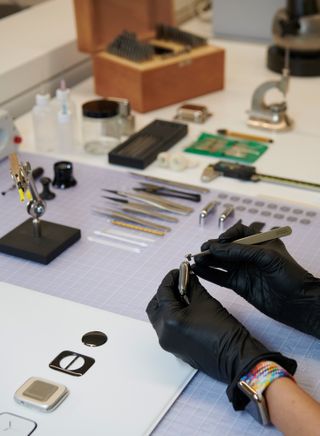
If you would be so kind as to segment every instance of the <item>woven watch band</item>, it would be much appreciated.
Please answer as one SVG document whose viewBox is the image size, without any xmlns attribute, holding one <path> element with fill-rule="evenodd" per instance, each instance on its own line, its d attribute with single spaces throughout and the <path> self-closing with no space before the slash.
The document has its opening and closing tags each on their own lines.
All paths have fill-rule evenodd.
<svg viewBox="0 0 320 436">
<path fill-rule="evenodd" d="M 272 382 L 278 378 L 284 377 L 288 377 L 294 381 L 294 378 L 283 368 L 278 364 L 272 361 L 261 361 L 256 365 L 245 375 L 241 377 L 240 381 L 243 381 L 249 385 L 257 394 L 261 395 L 265 390 Z"/>
</svg>

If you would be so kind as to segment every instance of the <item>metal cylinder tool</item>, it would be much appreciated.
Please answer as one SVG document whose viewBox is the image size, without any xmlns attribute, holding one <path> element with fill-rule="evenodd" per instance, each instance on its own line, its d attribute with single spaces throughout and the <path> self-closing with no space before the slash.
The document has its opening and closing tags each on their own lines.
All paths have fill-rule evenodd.
<svg viewBox="0 0 320 436">
<path fill-rule="evenodd" d="M 214 211 L 217 205 L 217 201 L 210 201 L 201 211 L 199 217 L 199 223 L 202 227 L 205 223 L 206 219 L 208 215 Z"/>
<path fill-rule="evenodd" d="M 178 286 L 179 292 L 182 297 L 189 306 L 190 302 L 190 301 L 187 295 L 187 291 L 189 280 L 190 269 L 190 265 L 188 261 L 184 260 L 180 265 L 179 270 L 179 279 Z"/>
</svg>

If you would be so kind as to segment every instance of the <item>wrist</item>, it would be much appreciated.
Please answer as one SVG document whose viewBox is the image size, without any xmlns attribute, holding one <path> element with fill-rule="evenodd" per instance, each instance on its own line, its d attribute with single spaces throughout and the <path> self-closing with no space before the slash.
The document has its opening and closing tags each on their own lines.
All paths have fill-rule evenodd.
<svg viewBox="0 0 320 436">
<path fill-rule="evenodd" d="M 290 378 L 294 380 L 292 375 L 285 369 L 282 366 L 275 362 L 270 360 L 264 360 L 259 362 L 249 371 L 240 378 L 239 382 L 244 382 L 257 392 L 259 395 L 262 394 L 273 381 L 279 378 L 286 377 Z"/>
<path fill-rule="evenodd" d="M 264 425 L 266 425 L 270 423 L 269 411 L 266 396 L 265 398 L 265 393 L 272 383 L 282 378 L 286 378 L 294 381 L 293 377 L 288 371 L 278 364 L 272 361 L 265 360 L 258 363 L 247 373 L 242 376 L 239 381 L 238 384 L 239 389 L 248 397 L 249 401 L 246 410 L 259 422 Z"/>
<path fill-rule="evenodd" d="M 249 401 L 248 397 L 239 389 L 238 383 L 242 377 L 245 375 L 261 361 L 272 361 L 277 363 L 288 371 L 292 376 L 295 372 L 297 367 L 296 361 L 285 356 L 278 352 L 272 352 L 266 350 L 266 351 L 251 357 L 251 360 L 248 355 L 248 357 L 238 365 L 239 369 L 234 375 L 232 380 L 227 389 L 227 395 L 235 410 L 244 410 Z"/>
</svg>

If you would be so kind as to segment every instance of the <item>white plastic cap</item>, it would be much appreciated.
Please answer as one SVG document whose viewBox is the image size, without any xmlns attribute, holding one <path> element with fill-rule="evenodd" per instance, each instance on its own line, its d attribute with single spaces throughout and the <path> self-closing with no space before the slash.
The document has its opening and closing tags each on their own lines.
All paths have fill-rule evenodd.
<svg viewBox="0 0 320 436">
<path fill-rule="evenodd" d="M 45 106 L 49 105 L 50 99 L 50 95 L 48 94 L 37 94 L 36 97 L 36 104 L 40 106 Z"/>
<path fill-rule="evenodd" d="M 56 91 L 56 98 L 60 101 L 66 101 L 69 97 L 70 93 L 70 89 L 67 88 L 65 89 L 58 88 Z"/>
</svg>

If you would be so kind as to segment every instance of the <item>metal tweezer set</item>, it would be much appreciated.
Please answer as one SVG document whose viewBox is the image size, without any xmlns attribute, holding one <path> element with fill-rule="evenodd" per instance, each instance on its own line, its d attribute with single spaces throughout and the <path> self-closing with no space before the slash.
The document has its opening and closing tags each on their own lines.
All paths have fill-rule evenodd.
<svg viewBox="0 0 320 436">
<path fill-rule="evenodd" d="M 207 192 L 208 190 L 203 191 L 195 186 L 166 181 L 168 184 L 162 183 L 161 179 L 150 180 L 147 176 L 143 176 L 146 181 L 139 182 L 139 187 L 134 187 L 131 191 L 102 188 L 103 193 L 102 198 L 109 201 L 102 206 L 94 206 L 92 211 L 96 214 L 108 217 L 112 224 L 125 227 L 129 229 L 141 231 L 154 234 L 158 236 L 163 236 L 172 229 L 167 223 L 174 224 L 179 221 L 179 216 L 186 216 L 193 212 L 194 208 L 186 204 L 185 200 L 193 202 L 201 202 L 201 192 Z M 184 200 L 183 204 L 180 200 Z"/>
<path fill-rule="evenodd" d="M 132 175 L 138 177 L 143 177 L 145 181 L 139 181 L 139 187 L 133 187 L 131 191 L 102 188 L 103 194 L 101 197 L 109 202 L 100 207 L 94 207 L 93 211 L 97 214 L 106 216 L 110 218 L 112 223 L 116 222 L 127 223 L 128 227 L 137 230 L 145 231 L 156 230 L 162 237 L 171 230 L 170 226 L 158 222 L 161 221 L 173 224 L 179 221 L 178 216 L 185 216 L 191 214 L 194 210 L 194 208 L 186 204 L 185 200 L 193 202 L 201 202 L 201 193 L 208 193 L 208 189 L 177 182 L 172 182 L 147 176 L 143 176 L 133 173 Z M 208 216 L 216 212 L 219 202 L 213 200 L 201 209 L 199 220 L 200 225 L 204 225 L 207 220 Z M 231 205 L 224 208 L 222 212 L 219 216 L 219 226 L 221 227 L 228 218 L 234 216 L 234 207 Z M 184 200 L 183 204 L 178 200 Z"/>
</svg>

